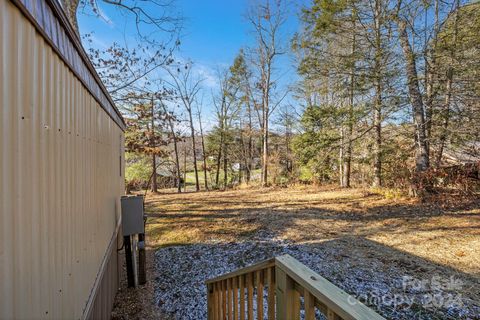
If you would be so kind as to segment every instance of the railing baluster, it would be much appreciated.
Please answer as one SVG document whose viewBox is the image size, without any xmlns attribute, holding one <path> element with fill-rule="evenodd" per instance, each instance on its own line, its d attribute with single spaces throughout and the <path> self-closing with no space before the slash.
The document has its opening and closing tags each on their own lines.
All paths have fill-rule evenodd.
<svg viewBox="0 0 480 320">
<path fill-rule="evenodd" d="M 256 276 L 257 298 L 257 319 L 262 320 L 263 320 L 263 293 L 264 283 L 263 270 L 260 270 L 256 272 Z"/>
<path fill-rule="evenodd" d="M 211 284 L 207 284 L 207 315 L 208 319 L 213 319 L 213 311 L 215 310 L 214 301 L 214 292 L 213 285 Z"/>
<path fill-rule="evenodd" d="M 233 306 L 234 320 L 238 320 L 238 277 L 234 277 L 233 280 Z"/>
<path fill-rule="evenodd" d="M 221 320 L 223 316 L 222 313 L 222 300 L 221 283 L 219 282 L 216 283 L 217 299 L 217 312 L 216 312 L 218 320 Z"/>
<path fill-rule="evenodd" d="M 292 279 L 280 268 L 276 268 L 275 272 L 276 284 L 276 314 L 278 320 L 291 320 L 296 319 L 294 312 L 294 300 L 293 302 L 294 294 L 294 283 Z"/>
<path fill-rule="evenodd" d="M 322 314 L 326 315 L 327 313 L 328 308 L 327 307 L 324 303 L 321 302 L 317 299 L 315 299 L 315 306 L 319 309 Z"/>
<path fill-rule="evenodd" d="M 315 297 L 309 292 L 305 290 L 304 298 L 304 302 L 305 306 L 304 305 L 305 311 L 305 320 L 314 320 L 315 318 Z"/>
<path fill-rule="evenodd" d="M 293 312 L 294 318 L 291 320 L 300 320 L 300 292 L 294 289 L 292 293 L 293 297 L 292 296 L 293 308 Z"/>
<path fill-rule="evenodd" d="M 228 317 L 228 319 L 231 320 L 233 319 L 232 308 L 233 310 L 232 287 L 232 279 L 227 279 L 227 307 L 228 313 L 227 311 Z"/>
<path fill-rule="evenodd" d="M 335 313 L 332 309 L 328 308 L 327 309 L 327 313 L 326 315 L 328 320 L 341 320 L 341 318 L 337 315 Z"/>
<path fill-rule="evenodd" d="M 254 276 L 253 272 L 251 272 L 247 274 L 247 306 L 248 320 L 253 320 L 253 274 Z"/>
<path fill-rule="evenodd" d="M 275 285 L 274 278 L 275 274 L 275 269 L 276 268 L 272 267 L 267 269 L 268 292 L 268 298 L 267 296 L 268 302 L 268 319 L 271 320 L 275 320 Z"/>
<path fill-rule="evenodd" d="M 240 293 L 239 291 L 240 297 L 240 320 L 245 320 L 245 277 L 244 275 L 240 275 L 239 277 L 240 285 Z"/>
<path fill-rule="evenodd" d="M 222 319 L 226 319 L 227 317 L 227 310 L 226 306 L 227 302 L 226 282 L 226 280 L 222 280 L 224 281 L 221 281 L 222 293 Z"/>
</svg>

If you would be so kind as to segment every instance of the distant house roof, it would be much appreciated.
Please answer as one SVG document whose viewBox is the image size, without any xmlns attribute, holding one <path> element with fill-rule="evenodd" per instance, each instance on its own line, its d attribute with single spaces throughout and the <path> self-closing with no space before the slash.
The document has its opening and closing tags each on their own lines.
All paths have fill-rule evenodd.
<svg viewBox="0 0 480 320">
<path fill-rule="evenodd" d="M 443 153 L 443 161 L 448 164 L 460 164 L 475 163 L 480 161 L 480 143 L 477 142 L 470 145 L 468 149 L 464 148 L 455 148 L 451 146 L 446 146 L 446 147 Z"/>
<path fill-rule="evenodd" d="M 156 171 L 157 175 L 165 177 L 174 177 L 174 174 L 172 172 L 165 168 L 157 167 Z"/>
<path fill-rule="evenodd" d="M 123 130 L 127 127 L 121 114 L 118 110 L 88 57 L 79 39 L 68 20 L 60 4 L 55 0 L 47 0 L 43 1 L 31 0 L 11 0 L 32 23 L 43 37 L 47 41 L 75 75 L 115 123 Z"/>
</svg>

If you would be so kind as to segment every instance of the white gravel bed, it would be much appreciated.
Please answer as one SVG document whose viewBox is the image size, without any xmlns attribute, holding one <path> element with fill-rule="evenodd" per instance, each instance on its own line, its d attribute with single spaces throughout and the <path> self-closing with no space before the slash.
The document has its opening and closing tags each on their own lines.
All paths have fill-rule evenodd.
<svg viewBox="0 0 480 320">
<path fill-rule="evenodd" d="M 454 279 L 454 284 L 461 286 L 479 286 L 479 281 L 466 275 L 454 273 L 449 269 L 434 265 L 428 268 L 414 264 L 415 260 L 397 254 L 394 259 L 385 259 L 385 255 L 377 250 L 364 250 L 368 244 L 360 242 L 353 244 L 347 238 L 341 240 L 315 244 L 296 244 L 279 241 L 259 241 L 232 243 L 211 243 L 169 247 L 158 250 L 155 254 L 155 266 L 158 277 L 154 280 L 156 302 L 162 311 L 174 319 L 206 319 L 206 293 L 205 280 L 223 274 L 268 258 L 284 254 L 289 254 L 344 290 L 370 306 L 385 317 L 391 319 L 480 319 L 480 302 L 471 297 L 460 296 L 453 287 L 437 286 L 439 280 L 442 285 Z M 423 282 L 414 279 L 427 280 Z M 437 283 L 430 280 L 437 279 Z M 366 256 L 365 251 L 370 253 Z"/>
</svg>

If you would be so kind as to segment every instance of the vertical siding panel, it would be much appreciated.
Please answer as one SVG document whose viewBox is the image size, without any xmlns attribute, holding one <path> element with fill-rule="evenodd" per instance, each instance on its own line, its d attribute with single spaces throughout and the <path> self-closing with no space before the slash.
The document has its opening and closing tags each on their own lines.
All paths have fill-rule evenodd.
<svg viewBox="0 0 480 320">
<path fill-rule="evenodd" d="M 72 174 L 70 170 L 71 161 L 71 150 L 68 142 L 69 118 L 70 111 L 74 103 L 74 93 L 72 89 L 72 83 L 74 80 L 70 70 L 64 68 L 67 81 L 67 85 L 65 90 L 66 94 L 67 103 L 61 107 L 63 115 L 62 119 L 63 127 L 62 131 L 63 157 L 62 165 L 63 173 L 63 188 L 64 206 L 63 213 L 67 220 L 67 257 L 70 275 L 68 279 L 69 293 L 68 301 L 67 302 L 68 306 L 67 315 L 71 320 L 74 316 L 76 291 L 75 284 L 75 278 L 78 277 L 76 268 L 76 254 L 74 246 L 74 215 L 71 210 L 69 198 L 70 192 L 70 178 Z"/>
<path fill-rule="evenodd" d="M 73 163 L 73 167 L 72 169 L 76 174 L 74 178 L 71 182 L 72 188 L 72 209 L 75 214 L 76 219 L 75 230 L 77 255 L 80 262 L 77 265 L 81 274 L 82 265 L 86 265 L 88 264 L 83 255 L 84 240 L 81 238 L 82 234 L 83 215 L 80 211 L 79 200 L 80 193 L 79 191 L 80 187 L 79 174 L 80 155 L 78 151 L 79 146 L 77 143 L 75 133 L 77 129 L 78 110 L 84 102 L 82 98 L 80 82 L 75 78 L 76 88 L 76 100 L 77 102 L 75 106 L 72 110 L 71 125 L 72 123 L 70 139 L 72 147 Z M 75 319 L 80 318 L 86 301 L 85 298 L 77 299 L 76 314 Z M 80 286 L 79 295 L 81 297 L 85 297 L 88 293 L 83 290 L 84 286 Z M 81 282 L 87 282 L 86 280 Z"/>
<path fill-rule="evenodd" d="M 56 217 L 59 222 L 59 229 L 56 230 L 60 233 L 56 243 L 56 249 L 60 253 L 58 262 L 61 267 L 62 280 L 62 286 L 64 289 L 64 294 L 60 305 L 62 318 L 67 318 L 68 316 L 66 309 L 69 303 L 68 298 L 69 297 L 71 288 L 68 283 L 68 279 L 70 275 L 69 264 L 66 252 L 68 249 L 68 233 L 66 221 L 67 217 L 63 213 L 63 203 L 64 199 L 63 194 L 64 187 L 62 182 L 64 173 L 62 169 L 64 164 L 63 153 L 63 145 L 61 144 L 62 116 L 62 108 L 67 102 L 65 95 L 66 95 L 66 89 L 58 91 L 54 91 L 60 98 L 55 106 L 54 112 L 55 120 L 55 130 L 54 134 L 55 146 L 53 153 L 56 159 L 55 162 L 55 172 L 54 174 L 56 178 L 55 185 L 55 200 L 57 208 L 57 213 Z M 57 85 L 68 87 L 68 84 L 64 75 L 65 71 L 54 57 L 52 59 L 53 65 L 58 69 L 59 75 L 59 80 Z"/>
<path fill-rule="evenodd" d="M 30 300 L 29 293 L 29 289 L 26 285 L 28 274 L 27 266 L 23 263 L 30 246 L 29 239 L 23 239 L 21 236 L 25 222 L 25 206 L 20 197 L 23 185 L 23 173 L 21 169 L 23 158 L 21 147 L 24 140 L 23 135 L 19 126 L 19 115 L 23 110 L 23 102 L 20 88 L 23 88 L 21 76 L 23 72 L 21 61 L 22 51 L 21 43 L 24 37 L 23 33 L 24 25 L 21 24 L 19 15 L 18 13 L 13 16 L 13 27 L 17 27 L 17 35 L 11 38 L 13 58 L 12 59 L 12 67 L 10 75 L 11 79 L 13 94 L 12 104 L 18 107 L 11 111 L 13 111 L 10 117 L 14 127 L 13 130 L 15 137 L 14 156 L 15 158 L 12 164 L 15 176 L 12 188 L 16 211 L 13 228 L 14 232 L 14 243 L 26 242 L 21 246 L 16 246 L 13 257 L 15 262 L 14 270 L 26 276 L 20 278 L 16 278 L 13 288 L 14 292 L 14 307 L 17 312 L 15 316 L 22 318 L 26 316 L 25 310 L 21 309 L 20 301 L 29 304 Z"/>
<path fill-rule="evenodd" d="M 88 138 L 90 133 L 91 119 L 91 107 L 90 100 L 88 99 L 88 103 L 86 104 L 85 117 L 86 120 L 84 124 L 84 151 L 87 156 L 87 161 L 85 162 L 85 166 L 84 170 L 85 174 L 84 180 L 86 185 L 89 187 L 85 189 L 84 195 L 85 199 L 85 212 L 92 212 L 91 199 L 90 191 L 92 187 L 90 177 L 90 172 L 91 154 L 92 150 L 90 148 L 91 144 L 89 143 Z M 93 230 L 93 219 L 89 219 L 86 222 L 86 227 L 91 231 Z M 94 253 L 93 250 L 95 245 L 90 245 L 88 248 L 88 255 L 93 257 Z M 88 242 L 94 242 L 94 237 L 92 232 L 89 232 L 88 237 L 91 240 Z M 89 269 L 89 275 L 90 273 L 90 267 Z"/>
<path fill-rule="evenodd" d="M 38 302 L 35 295 L 35 288 L 38 280 L 35 263 L 37 257 L 36 252 L 36 230 L 38 227 L 38 211 L 35 207 L 35 198 L 33 186 L 35 178 L 35 174 L 33 170 L 34 162 L 38 161 L 35 152 L 35 145 L 37 141 L 34 130 L 33 105 L 33 86 L 32 71 L 34 67 L 32 63 L 33 38 L 32 32 L 34 28 L 30 25 L 24 25 L 21 47 L 22 54 L 20 60 L 22 67 L 19 79 L 22 79 L 22 91 L 19 91 L 23 99 L 22 103 L 23 109 L 19 115 L 20 129 L 22 133 L 21 151 L 22 155 L 21 167 L 19 169 L 22 174 L 21 180 L 22 184 L 20 191 L 19 196 L 24 206 L 24 222 L 22 226 L 22 231 L 19 235 L 21 241 L 27 241 L 28 245 L 24 254 L 22 263 L 26 265 L 28 272 L 25 285 L 30 288 L 27 301 L 31 306 L 34 313 L 43 317 L 44 315 L 40 312 Z M 22 75 L 29 73 L 28 78 Z"/>
<path fill-rule="evenodd" d="M 83 252 L 84 242 L 81 238 L 83 227 L 83 215 L 80 209 L 78 199 L 80 195 L 80 181 L 77 180 L 79 176 L 79 159 L 80 155 L 78 152 L 79 145 L 76 143 L 75 134 L 77 127 L 78 116 L 77 116 L 79 108 L 84 103 L 78 81 L 75 81 L 75 93 L 77 102 L 75 106 L 72 110 L 71 125 L 72 125 L 70 139 L 71 139 L 73 162 L 73 171 L 76 172 L 75 179 L 72 179 L 71 183 L 72 187 L 72 209 L 75 214 L 76 219 L 75 226 L 75 239 L 77 255 L 80 263 L 77 263 L 77 269 L 82 272 L 80 269 L 82 265 L 87 265 L 87 262 L 84 257 Z M 83 307 L 86 301 L 83 299 L 77 299 L 75 311 L 76 309 L 75 320 L 81 317 Z M 86 293 L 84 290 L 85 283 L 84 285 L 78 277 L 75 284 L 78 288 L 77 296 L 81 297 L 85 297 Z"/>
<path fill-rule="evenodd" d="M 60 158 L 59 148 L 58 133 L 59 126 L 58 121 L 59 107 L 62 103 L 62 92 L 56 92 L 55 88 L 61 87 L 62 83 L 61 70 L 60 65 L 57 64 L 52 51 L 48 49 L 49 80 L 55 85 L 50 85 L 49 91 L 51 99 L 51 104 L 49 110 L 50 114 L 49 116 L 50 120 L 49 139 L 50 143 L 49 154 L 50 164 L 49 162 L 50 198 L 50 204 L 52 211 L 50 223 L 55 231 L 52 237 L 52 246 L 55 253 L 53 261 L 51 259 L 49 265 L 56 273 L 55 275 L 57 286 L 61 287 L 62 293 L 55 301 L 55 317 L 60 318 L 63 316 L 63 306 L 68 290 L 64 281 L 66 270 L 63 258 L 63 253 L 61 249 L 63 244 L 63 235 L 64 229 L 62 216 L 60 210 L 60 180 L 59 167 L 58 163 Z"/>
<path fill-rule="evenodd" d="M 27 50 L 24 64 L 30 75 L 25 83 L 24 93 L 26 100 L 26 105 L 28 114 L 23 121 L 28 128 L 29 133 L 27 137 L 29 145 L 26 151 L 27 159 L 29 170 L 26 183 L 27 189 L 23 192 L 28 192 L 31 216 L 31 230 L 32 252 L 29 258 L 31 267 L 32 305 L 34 312 L 43 318 L 47 317 L 49 313 L 49 309 L 46 303 L 46 295 L 42 295 L 41 291 L 42 285 L 42 276 L 41 259 L 43 248 L 43 244 L 40 239 L 41 229 L 40 180 L 40 167 L 41 161 L 39 149 L 42 140 L 39 125 L 41 114 L 42 102 L 41 85 L 38 80 L 42 70 L 38 63 L 38 43 L 35 38 L 36 32 L 33 26 L 29 25 L 27 29 L 27 36 L 26 38 Z"/>
<path fill-rule="evenodd" d="M 42 236 L 46 227 L 44 224 L 43 195 L 42 189 L 43 185 L 43 166 L 45 162 L 43 160 L 43 134 L 42 127 L 45 95 L 43 93 L 43 88 L 44 84 L 43 79 L 42 50 L 44 50 L 42 44 L 35 41 L 35 32 L 33 29 L 33 59 L 34 67 L 32 79 L 34 84 L 33 88 L 34 106 L 33 115 L 34 135 L 37 141 L 34 145 L 35 153 L 35 161 L 33 164 L 34 180 L 32 184 L 35 199 L 34 206 L 37 210 L 35 233 L 35 243 L 37 247 L 36 258 L 35 256 L 37 266 L 35 272 L 37 282 L 34 295 L 36 299 L 41 299 L 38 309 L 43 309 L 51 312 L 48 304 L 49 300 L 48 296 L 50 292 L 49 290 L 42 295 L 41 288 L 45 287 L 46 282 L 42 275 L 48 276 L 48 270 L 44 270 L 43 259 L 46 253 L 45 244 Z"/>
<path fill-rule="evenodd" d="M 64 80 L 64 90 L 62 90 L 64 94 L 64 102 L 60 107 L 60 126 L 61 130 L 59 133 L 61 158 L 60 162 L 61 174 L 61 207 L 61 214 L 64 219 L 64 226 L 65 234 L 63 247 L 68 274 L 66 281 L 66 285 L 68 289 L 68 294 L 66 298 L 64 314 L 66 318 L 72 318 L 74 299 L 74 293 L 75 289 L 73 281 L 75 274 L 73 268 L 72 235 L 71 221 L 73 217 L 71 213 L 67 214 L 68 210 L 67 203 L 68 190 L 67 179 L 69 174 L 67 169 L 68 161 L 68 154 L 67 145 L 65 137 L 67 112 L 68 108 L 71 104 L 71 80 L 68 69 L 62 67 Z"/>
<path fill-rule="evenodd" d="M 48 172 L 49 163 L 48 158 L 49 125 L 50 121 L 49 117 L 50 113 L 49 110 L 51 102 L 51 97 L 46 87 L 50 80 L 48 77 L 48 70 L 49 66 L 46 56 L 47 49 L 42 41 L 38 42 L 37 58 L 37 62 L 39 70 L 37 79 L 38 89 L 37 96 L 40 103 L 38 107 L 39 117 L 39 136 L 40 140 L 39 147 L 39 180 L 38 191 L 40 194 L 40 236 L 39 241 L 42 246 L 42 250 L 39 261 L 41 273 L 40 294 L 43 294 L 45 301 L 45 306 L 49 311 L 50 317 L 55 317 L 55 310 L 52 302 L 56 293 L 56 284 L 52 275 L 49 269 L 49 257 L 52 255 L 51 244 L 49 237 L 51 229 L 49 223 L 50 219 L 49 200 L 48 195 L 50 194 L 48 180 L 49 179 Z M 41 288 L 49 288 L 51 285 L 51 289 L 46 292 L 42 292 Z"/>
<path fill-rule="evenodd" d="M 12 168 L 14 155 L 13 144 L 13 129 L 10 114 L 13 110 L 3 107 L 0 109 L 0 148 L 2 155 L 0 158 L 0 230 L 0 276 L 3 282 L 0 288 L 0 318 L 5 319 L 14 314 L 13 299 L 13 293 L 14 280 L 12 276 L 14 268 L 13 263 L 14 263 L 12 245 L 7 245 L 13 243 L 13 216 L 6 213 L 13 212 L 12 194 L 13 176 Z M 7 10 L 8 3 L 0 1 L 0 75 L 1 79 L 0 84 L 0 100 L 3 106 L 11 105 L 12 92 L 10 85 L 12 78 L 10 78 L 12 68 L 10 59 L 11 41 L 12 34 L 10 32 L 12 25 L 11 16 Z"/>
<path fill-rule="evenodd" d="M 90 188 L 89 182 L 88 161 L 83 161 L 82 167 L 81 180 L 83 181 L 82 196 L 82 206 L 84 214 L 83 228 L 83 232 L 85 236 L 86 243 L 86 247 L 85 254 L 88 260 L 92 255 L 91 249 L 94 245 L 92 238 L 91 226 L 88 224 L 91 223 L 91 219 L 89 219 L 89 215 L 90 209 L 88 201 L 89 197 L 88 191 Z M 81 119 L 82 117 L 81 128 L 82 142 L 81 149 L 82 154 L 88 155 L 88 144 L 86 138 L 88 130 L 87 124 L 89 119 L 90 95 L 85 94 L 85 100 L 82 108 Z M 90 277 L 90 266 L 87 271 Z"/>
<path fill-rule="evenodd" d="M 51 84 L 55 85 L 52 68 L 50 61 L 51 53 L 48 47 L 42 44 L 44 54 L 42 64 L 44 70 L 42 84 L 45 97 L 45 106 L 43 110 L 43 131 L 44 141 L 43 146 L 44 156 L 42 160 L 44 168 L 44 182 L 42 190 L 45 200 L 43 209 L 45 213 L 44 222 L 45 227 L 42 233 L 45 242 L 48 248 L 46 254 L 42 259 L 44 267 L 44 272 L 48 272 L 48 276 L 43 278 L 47 281 L 46 285 L 52 286 L 58 288 L 58 271 L 55 266 L 57 255 L 55 248 L 55 238 L 56 228 L 54 216 L 55 214 L 54 202 L 53 177 L 52 169 L 54 161 L 52 157 L 53 153 L 52 148 L 53 145 L 51 136 L 53 131 L 52 120 L 52 107 L 55 101 L 52 91 L 52 85 L 46 85 Z M 48 293 L 50 300 L 50 308 L 52 318 L 59 316 L 55 302 L 55 294 L 53 290 Z"/>
</svg>

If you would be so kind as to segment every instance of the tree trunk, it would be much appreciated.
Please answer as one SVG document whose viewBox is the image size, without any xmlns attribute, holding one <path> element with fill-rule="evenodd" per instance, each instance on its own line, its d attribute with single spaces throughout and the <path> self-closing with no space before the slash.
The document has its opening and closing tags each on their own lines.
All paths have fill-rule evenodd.
<svg viewBox="0 0 480 320">
<path fill-rule="evenodd" d="M 340 187 L 344 187 L 345 175 L 344 169 L 345 159 L 345 154 L 344 150 L 345 148 L 344 141 L 345 139 L 344 134 L 344 130 L 343 125 L 340 129 L 340 139 L 339 158 L 339 167 L 338 165 L 339 171 L 339 179 Z"/>
<path fill-rule="evenodd" d="M 382 139 L 381 116 L 381 94 L 376 94 L 375 102 L 374 121 L 374 129 L 375 139 L 373 151 L 374 157 L 374 171 L 373 186 L 378 187 L 382 187 L 382 180 L 381 176 L 382 168 L 381 152 L 382 144 Z M 382 90 L 379 88 L 380 84 L 377 84 L 377 90 Z"/>
<path fill-rule="evenodd" d="M 263 139 L 263 146 L 262 151 L 263 149 L 263 158 L 262 179 L 262 186 L 265 186 L 264 187 L 268 185 L 268 157 L 269 159 L 268 150 L 268 120 L 264 120 Z"/>
<path fill-rule="evenodd" d="M 454 28 L 453 41 L 452 45 L 450 46 L 449 55 L 450 64 L 447 68 L 446 78 L 445 99 L 444 109 L 442 114 L 443 120 L 439 142 L 439 146 L 435 161 L 435 166 L 440 167 L 447 138 L 448 136 L 448 130 L 450 114 L 450 107 L 452 94 L 452 90 L 453 78 L 454 74 L 452 66 L 455 61 L 455 50 L 457 42 L 458 30 L 458 12 L 460 4 L 458 0 L 457 0 L 455 4 L 456 5 L 455 12 Z"/>
<path fill-rule="evenodd" d="M 426 65 L 425 70 L 425 80 L 426 84 L 425 95 L 426 96 L 425 103 L 425 117 L 426 127 L 425 131 L 427 142 L 427 150 L 430 155 L 431 136 L 431 132 L 433 117 L 433 87 L 434 77 L 433 72 L 434 74 L 433 68 L 434 60 L 432 57 L 432 66 Z"/>
<path fill-rule="evenodd" d="M 157 193 L 158 191 L 157 181 L 156 164 L 156 156 L 154 153 L 152 156 L 152 181 L 151 190 L 153 193 Z"/>
<path fill-rule="evenodd" d="M 285 133 L 286 154 L 286 164 L 287 172 L 289 173 L 289 177 L 292 172 L 293 172 L 293 168 L 292 153 L 290 146 L 291 136 L 291 132 L 290 123 L 287 122 Z M 289 121 L 290 121 L 290 119 L 286 120 Z"/>
<path fill-rule="evenodd" d="M 248 108 L 249 126 L 248 151 L 247 175 L 246 180 L 247 180 L 247 184 L 250 182 L 251 176 L 253 158 L 253 140 L 252 133 L 253 135 L 252 126 L 252 120 L 251 107 L 249 102 L 248 104 Z"/>
<path fill-rule="evenodd" d="M 439 138 L 439 145 L 438 150 L 435 161 L 435 165 L 437 168 L 440 167 L 447 138 L 449 122 L 451 97 L 453 75 L 453 71 L 451 67 L 449 67 L 447 73 L 447 77 L 445 97 L 445 103 L 443 112 L 442 116 L 443 120 L 440 137 Z"/>
<path fill-rule="evenodd" d="M 220 137 L 220 142 L 218 150 L 216 165 L 216 175 L 215 182 L 217 189 L 219 186 L 219 176 L 221 165 L 222 149 L 223 151 L 224 138 L 223 125 L 224 127 L 223 119 L 221 120 Z M 223 116 L 223 112 L 222 110 L 222 114 Z"/>
<path fill-rule="evenodd" d="M 195 186 L 197 193 L 200 189 L 199 182 L 198 170 L 197 163 L 196 155 L 197 156 L 196 150 L 195 133 L 195 129 L 194 131 L 192 112 L 191 108 L 190 106 L 188 110 L 189 116 L 190 127 L 192 142 L 193 162 L 194 167 L 195 181 Z"/>
<path fill-rule="evenodd" d="M 412 106 L 415 124 L 416 146 L 416 172 L 418 173 L 427 170 L 429 166 L 429 157 L 425 130 L 424 107 L 421 94 L 419 88 L 418 74 L 417 73 L 415 57 L 410 44 L 406 28 L 407 26 L 405 21 L 401 20 L 399 22 L 399 28 L 400 40 L 406 63 L 406 71 L 409 94 L 410 102 Z"/>
<path fill-rule="evenodd" d="M 248 160 L 247 150 L 245 149 L 245 145 L 243 129 L 243 123 L 240 119 L 239 134 L 240 132 L 240 143 L 242 152 L 242 161 L 240 162 L 239 173 L 239 184 L 243 183 L 244 171 L 246 171 L 247 170 Z"/>
<path fill-rule="evenodd" d="M 156 149 L 155 140 L 155 136 L 154 109 L 154 100 L 152 96 L 151 101 L 151 140 L 152 148 L 154 151 L 152 155 L 152 183 L 151 190 L 154 194 L 158 192 L 157 180 L 156 163 L 156 154 L 155 147 Z"/>
<path fill-rule="evenodd" d="M 268 184 L 268 161 L 269 157 L 268 152 L 268 140 L 269 136 L 268 129 L 269 131 L 268 124 L 268 112 L 269 114 L 268 105 L 268 98 L 264 98 L 263 123 L 263 134 L 262 132 L 263 138 L 262 151 L 263 155 L 262 168 L 262 176 L 261 183 L 263 187 L 267 186 Z"/>
<path fill-rule="evenodd" d="M 348 121 L 348 127 L 347 138 L 343 168 L 343 172 L 342 187 L 349 188 L 351 185 L 350 181 L 351 179 L 351 170 L 352 148 L 353 127 L 354 117 L 354 102 L 355 70 L 355 57 L 354 57 L 356 50 L 356 35 L 354 31 L 353 35 L 351 51 L 351 55 L 353 60 L 352 65 L 350 72 L 349 100 Z M 355 28 L 355 20 L 354 11 L 352 11 L 352 17 L 353 31 Z"/>
<path fill-rule="evenodd" d="M 76 13 L 80 0 L 61 0 L 62 5 L 67 18 L 72 26 L 74 30 L 80 38 L 80 35 L 78 26 Z"/>
<path fill-rule="evenodd" d="M 381 125 L 382 121 L 382 74 L 381 70 L 382 66 L 382 50 L 381 27 L 381 5 L 380 0 L 375 0 L 375 16 L 374 20 L 375 28 L 375 65 L 374 69 L 375 75 L 375 90 L 374 113 L 374 117 L 373 121 L 375 138 L 374 141 L 373 153 L 374 157 L 373 164 L 374 169 L 373 186 L 378 187 L 382 187 L 382 129 Z"/>
<path fill-rule="evenodd" d="M 350 182 L 351 178 L 351 169 L 352 147 L 352 141 L 351 141 L 353 134 L 353 123 L 349 123 L 348 126 L 348 134 L 345 149 L 345 153 L 343 165 L 343 172 L 342 187 L 346 188 L 350 188 L 351 184 Z M 350 115 L 354 111 L 349 111 Z M 351 115 L 350 118 L 352 118 Z"/>
<path fill-rule="evenodd" d="M 216 171 L 215 184 L 218 189 L 219 181 L 219 177 L 221 161 L 222 153 L 222 143 L 224 143 L 221 140 L 219 147 L 217 156 L 216 167 Z M 222 136 L 221 139 L 222 140 Z"/>
<path fill-rule="evenodd" d="M 204 137 L 203 133 L 203 129 L 201 120 L 200 111 L 198 114 L 199 125 L 200 127 L 201 140 L 203 159 L 203 164 L 204 180 L 204 184 L 205 190 L 209 191 L 208 190 L 207 168 L 206 157 L 205 148 Z"/>
<path fill-rule="evenodd" d="M 223 152 L 223 166 L 224 176 L 223 188 L 224 190 L 227 189 L 228 179 L 228 166 L 227 168 L 228 162 L 227 153 L 226 151 L 227 147 L 227 143 L 224 143 Z"/>
<path fill-rule="evenodd" d="M 186 192 L 186 188 L 187 182 L 186 184 L 187 176 L 187 145 L 185 140 L 184 142 L 184 180 L 183 184 L 184 188 L 184 192 Z"/>
<path fill-rule="evenodd" d="M 181 175 L 179 159 L 178 148 L 178 144 L 177 139 L 175 134 L 173 134 L 174 144 L 174 151 L 176 164 L 176 168 L 177 192 L 180 193 L 181 193 Z"/>
<path fill-rule="evenodd" d="M 426 128 L 427 150 L 430 156 L 431 142 L 432 137 L 431 133 L 433 124 L 433 103 L 435 94 L 434 89 L 434 84 L 436 77 L 436 49 L 438 37 L 439 19 L 439 1 L 435 0 L 435 16 L 433 42 L 431 51 L 433 53 L 429 62 L 428 58 L 428 54 L 426 52 L 424 57 L 425 69 L 425 92 L 426 97 L 425 102 L 425 116 Z M 428 24 L 427 19 L 425 19 L 425 24 Z M 425 31 L 427 28 L 425 25 Z M 427 43 L 424 44 L 427 46 Z"/>
<path fill-rule="evenodd" d="M 264 79 L 263 88 L 262 106 L 263 122 L 263 155 L 262 178 L 262 186 L 265 187 L 268 185 L 268 170 L 269 152 L 268 148 L 269 140 L 269 124 L 270 108 L 269 101 L 270 95 L 271 67 L 271 62 L 270 57 L 264 57 L 263 66 L 263 81 Z"/>
<path fill-rule="evenodd" d="M 177 183 L 176 181 L 177 192 L 181 194 L 181 173 L 179 159 L 178 144 L 178 140 L 175 131 L 173 123 L 171 118 L 167 111 L 167 110 L 164 104 L 162 103 L 163 110 L 167 117 L 172 136 L 174 144 L 175 166 L 176 164 L 176 177 Z"/>
</svg>

